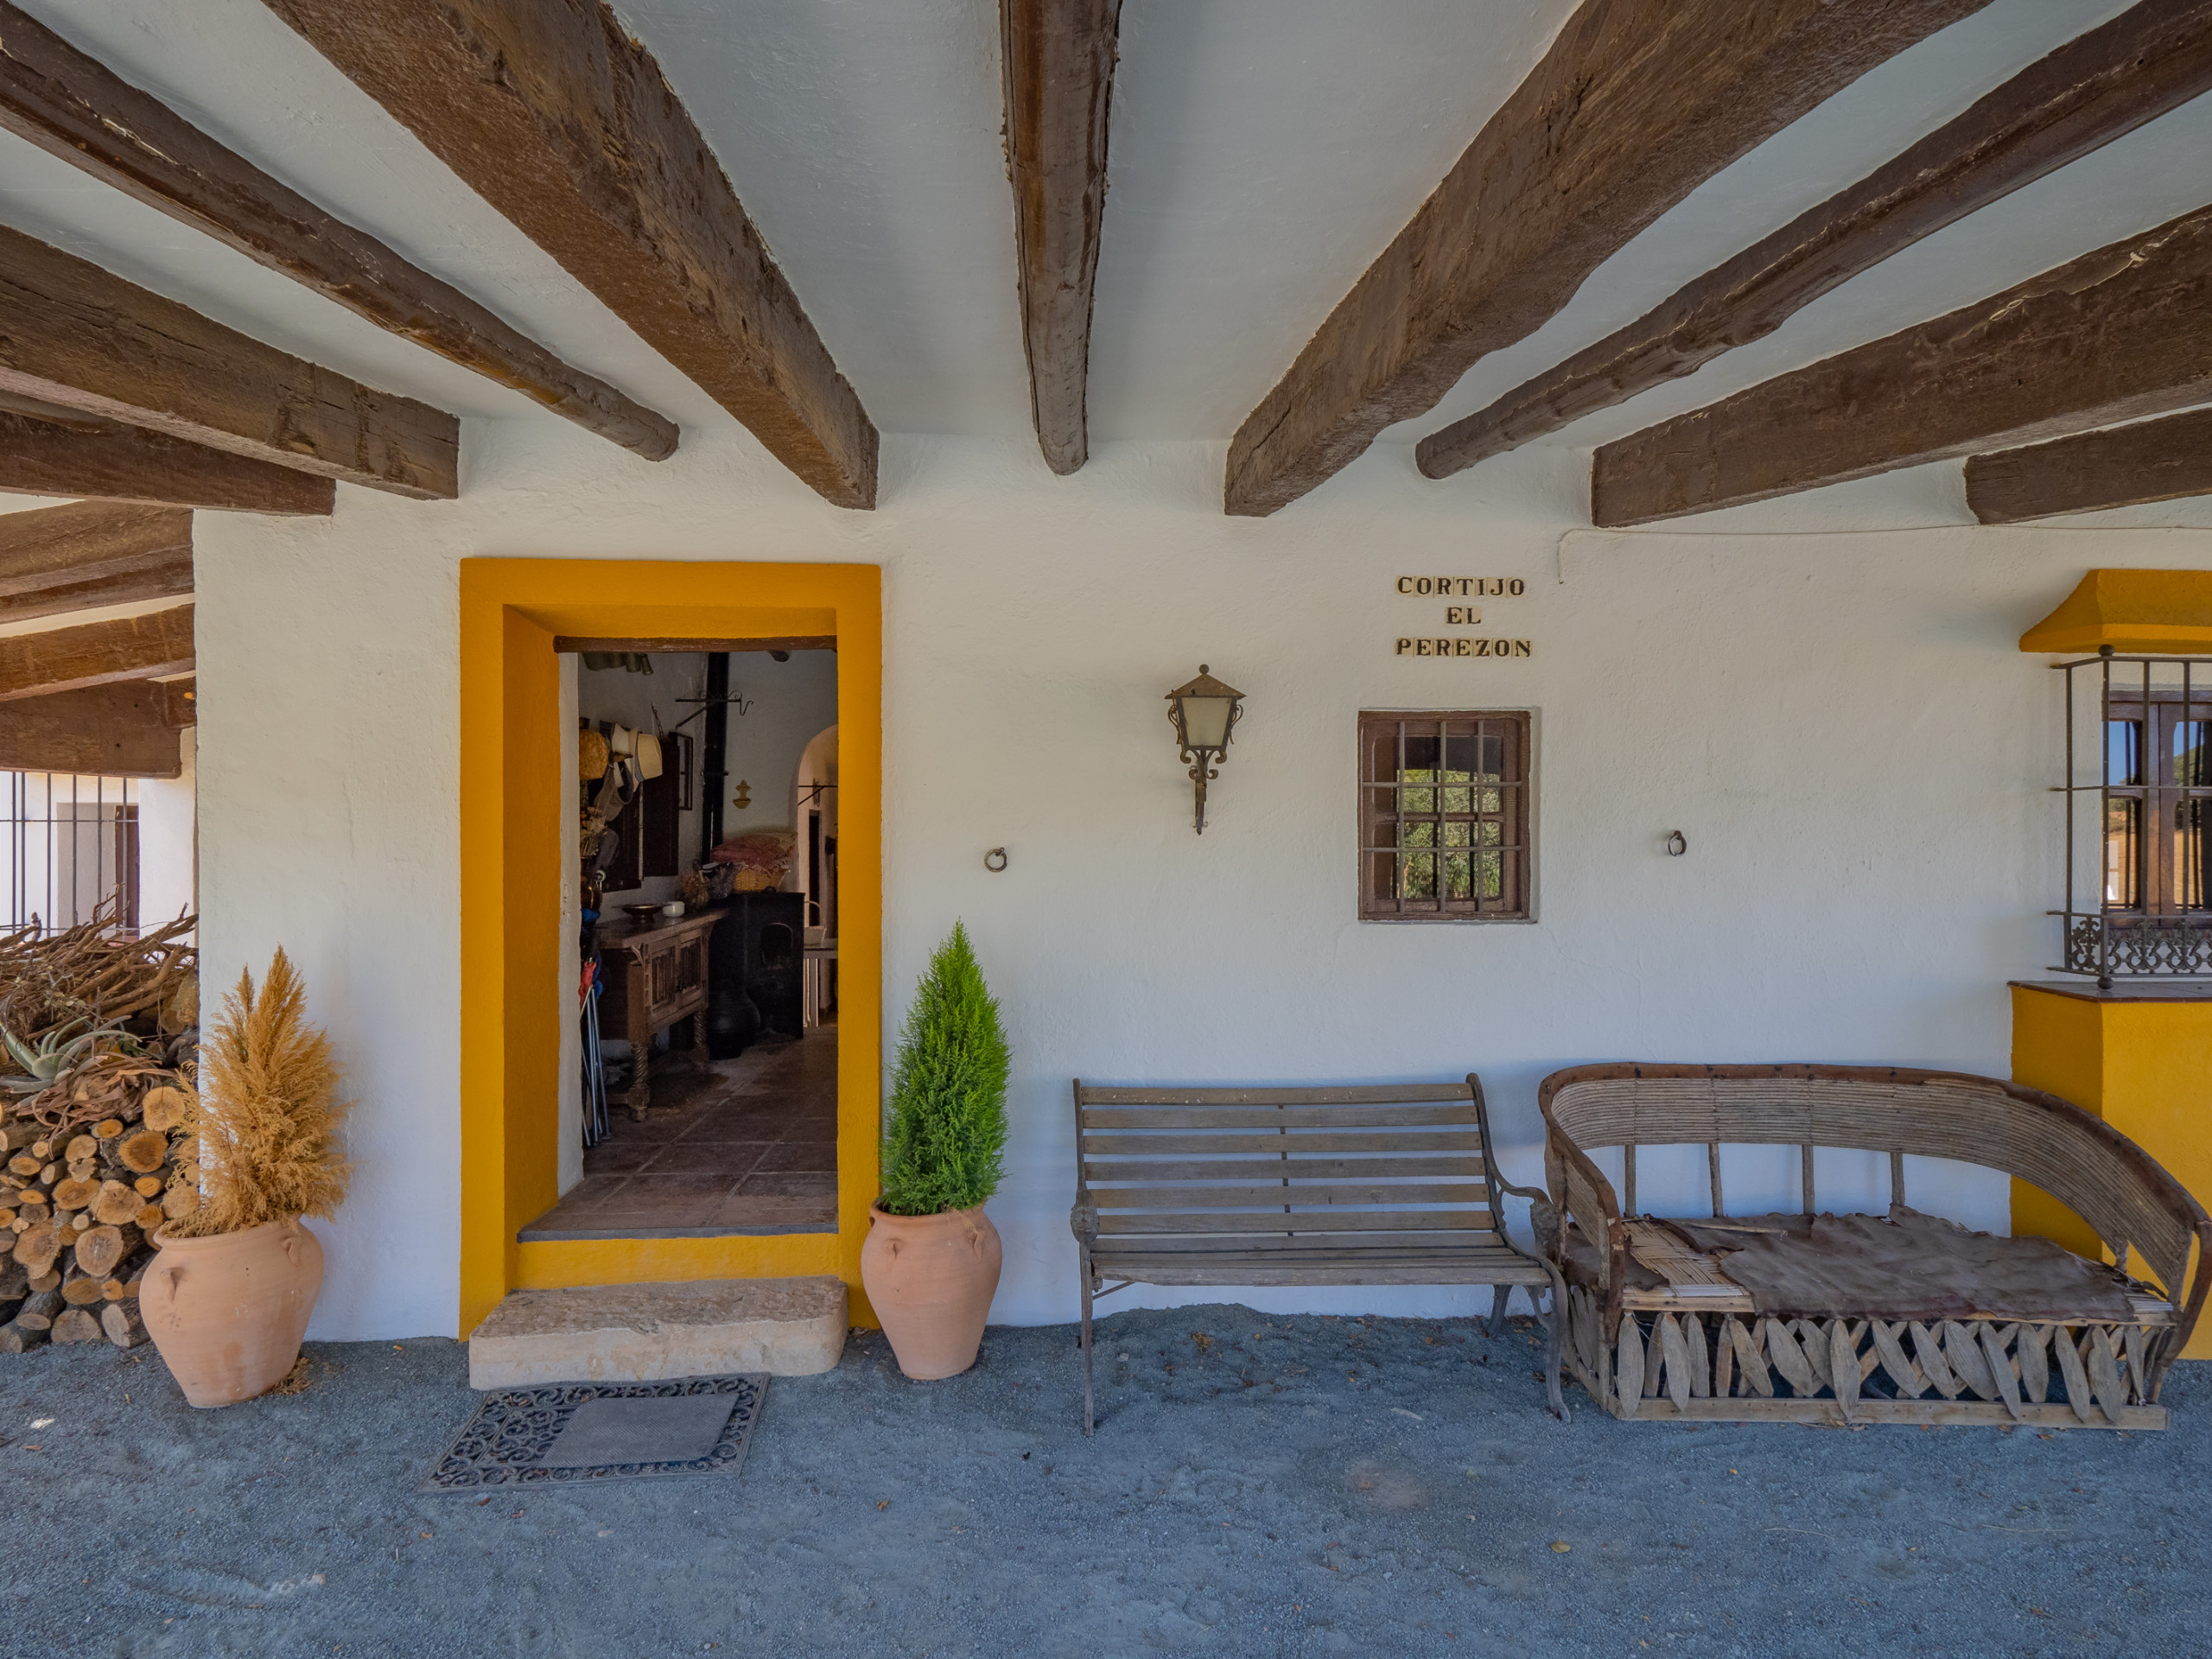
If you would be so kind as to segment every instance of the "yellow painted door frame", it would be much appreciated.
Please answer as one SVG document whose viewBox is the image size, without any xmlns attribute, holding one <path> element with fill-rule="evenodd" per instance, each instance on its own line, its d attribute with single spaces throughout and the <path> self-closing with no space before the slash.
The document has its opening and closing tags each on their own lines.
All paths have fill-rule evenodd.
<svg viewBox="0 0 2212 1659">
<path fill-rule="evenodd" d="M 878 1182 L 881 900 L 880 573 L 875 565 L 480 558 L 460 565 L 461 682 L 461 1195 L 459 1332 L 465 1337 L 511 1288 L 727 1277 L 835 1274 L 851 1286 L 855 1319 L 867 1320 L 857 1266 Z M 835 1234 L 518 1243 L 515 1234 L 557 1200 L 561 1020 L 574 1017 L 574 988 L 559 984 L 563 818 L 576 810 L 561 793 L 562 744 L 575 741 L 560 721 L 556 636 L 687 639 L 836 635 L 840 740 L 840 1018 L 838 1023 L 838 1224 Z"/>
</svg>

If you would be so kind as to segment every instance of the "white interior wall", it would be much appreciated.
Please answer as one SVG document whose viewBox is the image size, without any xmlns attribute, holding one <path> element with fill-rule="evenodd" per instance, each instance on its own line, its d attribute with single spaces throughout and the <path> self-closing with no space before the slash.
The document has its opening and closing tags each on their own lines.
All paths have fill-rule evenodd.
<svg viewBox="0 0 2212 1659">
<path fill-rule="evenodd" d="M 725 765 L 731 792 L 741 779 L 750 786 L 750 805 L 743 810 L 725 807 L 725 835 L 764 829 L 800 829 L 794 817 L 793 786 L 807 744 L 836 721 L 836 653 L 833 651 L 794 652 L 781 664 L 763 652 L 733 654 L 730 685 L 751 704 L 741 717 L 733 706 L 728 721 Z M 804 860 L 802 845 L 794 858 Z"/>
<path fill-rule="evenodd" d="M 1387 446 L 1273 519 L 1223 517 L 1218 443 L 1104 445 L 1080 474 L 1055 480 L 1027 444 L 886 436 L 882 507 L 869 515 L 830 510 L 712 430 L 691 432 L 649 495 L 607 483 L 625 461 L 581 434 L 471 423 L 463 499 L 428 506 L 345 488 L 329 521 L 209 517 L 200 532 L 203 889 L 211 983 L 283 943 L 297 956 L 358 1094 L 354 1193 L 335 1227 L 315 1334 L 335 1338 L 452 1331 L 457 1251 L 456 562 L 469 556 L 869 561 L 885 570 L 887 1041 L 935 944 L 964 918 L 1001 1001 L 1016 1054 L 1007 1181 L 990 1208 L 1007 1242 L 997 1320 L 1065 1319 L 1075 1309 L 1069 1081 L 1484 1077 L 1509 1173 L 1539 1179 L 1535 1084 L 1555 1066 L 1602 1058 L 1871 1061 L 2007 1071 L 2007 978 L 2040 975 L 2052 957 L 2057 677 L 2014 644 L 2092 565 L 2205 566 L 2212 531 L 1878 529 L 1943 495 L 1924 470 L 1774 505 L 1772 523 L 1828 524 L 1830 534 L 1578 533 L 1585 456 L 1526 450 L 1440 486 Z M 1537 713 L 1541 921 L 1535 925 L 1366 925 L 1353 920 L 1353 720 L 1368 708 L 1530 708 Z M 1484 632 L 1531 639 L 1528 660 L 1396 658 L 1395 636 L 1441 626 L 1437 603 L 1399 596 L 1393 578 L 1418 572 L 1523 578 L 1525 598 L 1486 601 Z M 1198 838 L 1162 696 L 1204 661 L 1249 699 Z M 1913 1200 L 1985 1227 L 2006 1222 L 2001 1177 L 1917 1166 Z M 1246 1292 L 1259 1307 L 1471 1310 L 1467 1291 Z M 1727 1171 L 1734 1205 L 1788 1201 L 1786 1160 L 1746 1154 Z M 1872 1162 L 1823 1156 L 1827 1200 L 1886 1198 Z M 1656 1159 L 1641 1182 L 1656 1204 L 1670 1197 Z M 1003 844 L 1010 868 L 987 874 L 982 852 Z"/>
</svg>

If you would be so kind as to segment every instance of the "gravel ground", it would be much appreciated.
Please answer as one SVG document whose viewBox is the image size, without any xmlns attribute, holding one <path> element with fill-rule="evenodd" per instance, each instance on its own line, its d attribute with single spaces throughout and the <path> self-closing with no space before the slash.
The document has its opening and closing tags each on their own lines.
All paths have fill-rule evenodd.
<svg viewBox="0 0 2212 1659">
<path fill-rule="evenodd" d="M 476 1497 L 416 1495 L 411 1486 L 473 1408 L 461 1346 L 448 1341 L 311 1345 L 311 1389 L 207 1414 L 186 1408 L 151 1349 L 56 1348 L 0 1361 L 0 1463 L 7 1505 L 0 1650 L 10 1656 L 1111 1656 L 1177 1649 L 1234 1655 L 2018 1655 L 2211 1652 L 2212 1541 L 2201 1516 L 2212 1466 L 2212 1365 L 2179 1365 L 2166 1388 L 2179 1427 L 2160 1434 L 1617 1424 L 1571 1389 L 1572 1425 L 1545 1415 L 1527 1323 L 1491 1342 L 1462 1322 L 1274 1317 L 1219 1306 L 1122 1314 L 1102 1325 L 1100 1431 L 1080 1434 L 1080 1375 L 1071 1327 L 993 1330 L 976 1370 L 945 1382 L 904 1381 L 880 1336 L 857 1335 L 833 1374 L 774 1381 L 742 1476 Z"/>
</svg>

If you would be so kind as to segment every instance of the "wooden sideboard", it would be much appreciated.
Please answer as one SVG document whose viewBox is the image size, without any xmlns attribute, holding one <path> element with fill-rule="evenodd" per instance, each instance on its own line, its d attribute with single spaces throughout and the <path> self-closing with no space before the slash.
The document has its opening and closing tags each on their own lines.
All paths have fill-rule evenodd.
<svg viewBox="0 0 2212 1659">
<path fill-rule="evenodd" d="M 682 1020 L 694 1020 L 691 1033 L 695 1049 L 703 1035 L 695 1020 L 708 1006 L 708 938 L 726 912 L 709 912 L 646 926 L 602 930 L 598 938 L 606 982 L 598 1017 L 603 1038 L 628 1041 L 632 1052 L 632 1078 L 624 1100 L 634 1121 L 643 1121 L 650 1103 L 650 1065 L 654 1034 Z"/>
</svg>

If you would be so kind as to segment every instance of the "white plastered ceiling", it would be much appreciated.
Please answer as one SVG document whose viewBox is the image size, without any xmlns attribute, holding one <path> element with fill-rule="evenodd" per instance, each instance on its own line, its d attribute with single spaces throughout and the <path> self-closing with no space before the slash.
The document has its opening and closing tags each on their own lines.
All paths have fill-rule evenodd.
<svg viewBox="0 0 2212 1659">
<path fill-rule="evenodd" d="M 1093 342 L 1090 406 L 1093 442 L 1226 438 L 1535 60 L 1573 7 L 1569 1 L 1126 0 Z M 875 422 L 883 430 L 1025 439 L 1029 426 L 1003 155 L 995 0 L 616 0 L 622 19 L 660 59 Z M 27 10 L 263 166 L 496 308 L 550 346 L 695 429 L 729 429 L 728 417 L 256 0 L 23 0 Z M 1699 190 L 1607 263 L 1537 335 L 1478 365 L 1432 416 L 1386 434 L 1410 488 L 1480 488 L 1414 481 L 1402 447 L 1639 313 L 1679 284 L 1864 173 L 2064 40 L 2123 10 L 2125 0 L 1999 0 L 1872 73 Z M 1550 440 L 1580 449 L 1987 293 L 2202 203 L 2212 102 L 2202 99 L 1845 284 L 1767 339 Z M 0 137 L 0 218 L 277 346 L 467 416 L 522 423 L 555 420 L 524 399 L 395 338 L 14 138 Z"/>
</svg>

